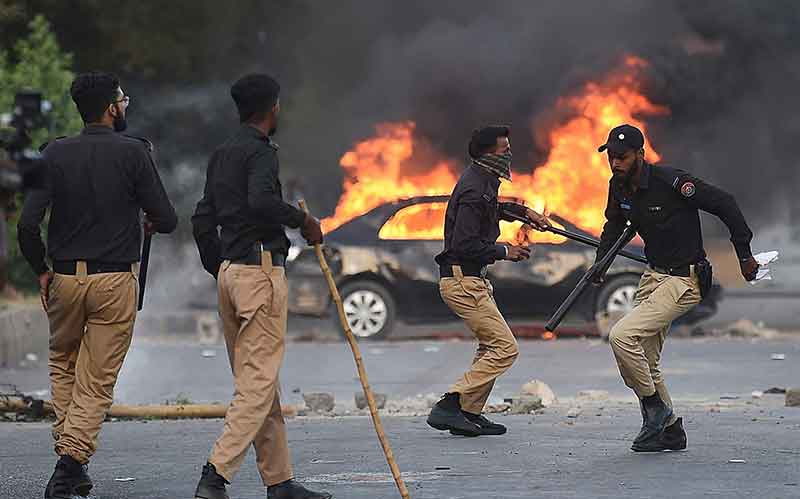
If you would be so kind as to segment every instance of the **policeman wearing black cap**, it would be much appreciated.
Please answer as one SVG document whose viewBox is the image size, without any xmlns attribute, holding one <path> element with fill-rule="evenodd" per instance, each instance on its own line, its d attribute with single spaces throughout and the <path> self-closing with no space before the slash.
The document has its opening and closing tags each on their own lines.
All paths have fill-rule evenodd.
<svg viewBox="0 0 800 499">
<path fill-rule="evenodd" d="M 644 160 L 644 135 L 636 127 L 625 124 L 612 129 L 606 142 L 597 151 L 606 153 L 613 175 L 610 181 L 605 223 L 597 256 L 599 262 L 630 221 L 645 243 L 645 253 L 649 264 L 640 281 L 634 300 L 634 308 L 611 329 L 609 340 L 624 382 L 634 391 L 640 400 L 644 425 L 632 444 L 633 451 L 646 452 L 686 449 L 687 442 L 681 419 L 674 415 L 671 400 L 660 370 L 660 356 L 671 322 L 698 304 L 711 286 L 711 269 L 704 250 L 698 209 L 708 212 L 720 218 L 729 229 L 734 249 L 739 259 L 742 274 L 749 282 L 756 277 L 758 266 L 749 248 L 752 234 L 734 198 L 729 194 L 681 170 L 651 164 Z"/>
</svg>

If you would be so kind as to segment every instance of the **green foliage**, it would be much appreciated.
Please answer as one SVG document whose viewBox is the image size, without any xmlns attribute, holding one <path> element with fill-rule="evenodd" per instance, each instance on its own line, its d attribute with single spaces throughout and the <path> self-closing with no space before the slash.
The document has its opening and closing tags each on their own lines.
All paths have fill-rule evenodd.
<svg viewBox="0 0 800 499">
<path fill-rule="evenodd" d="M 0 52 L 0 112 L 7 112 L 12 109 L 15 92 L 22 89 L 34 89 L 42 92 L 44 98 L 51 102 L 53 108 L 49 114 L 49 129 L 40 129 L 32 133 L 33 145 L 37 146 L 52 137 L 74 133 L 81 128 L 81 120 L 69 95 L 69 88 L 74 77 L 72 70 L 72 55 L 61 50 L 49 23 L 43 16 L 38 15 L 28 24 L 29 34 L 15 43 L 10 53 Z M 17 213 L 12 216 L 8 228 L 9 256 L 9 281 L 16 287 L 26 290 L 36 290 L 36 281 L 31 270 L 20 254 L 17 243 L 16 230 Z M 17 205 L 21 205 L 21 199 L 17 199 Z"/>
</svg>

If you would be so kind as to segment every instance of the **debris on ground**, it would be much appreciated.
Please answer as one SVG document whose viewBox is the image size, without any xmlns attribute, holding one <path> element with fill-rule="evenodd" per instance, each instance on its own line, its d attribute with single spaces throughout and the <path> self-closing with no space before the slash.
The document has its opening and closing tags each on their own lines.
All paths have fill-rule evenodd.
<svg viewBox="0 0 800 499">
<path fill-rule="evenodd" d="M 589 390 L 585 390 L 579 391 L 576 398 L 585 401 L 601 401 L 609 399 L 609 392 L 605 390 L 595 390 L 591 389 Z"/>
<path fill-rule="evenodd" d="M 800 407 L 800 388 L 790 388 L 786 390 L 786 396 L 785 403 L 786 407 Z"/>
<path fill-rule="evenodd" d="M 578 407 L 573 407 L 568 410 L 567 414 L 567 418 L 575 419 L 579 417 L 582 413 L 582 409 Z"/>
<path fill-rule="evenodd" d="M 427 394 L 419 394 L 413 397 L 397 400 L 388 400 L 385 407 L 386 411 L 394 415 L 411 416 L 420 416 L 427 415 L 430 410 L 438 401 L 442 397 L 433 393 Z"/>
<path fill-rule="evenodd" d="M 521 391 L 521 396 L 528 396 L 539 397 L 543 407 L 548 407 L 553 405 L 557 400 L 557 399 L 553 391 L 547 384 L 540 380 L 534 379 L 522 386 Z"/>
<path fill-rule="evenodd" d="M 335 404 L 334 395 L 327 393 L 304 393 L 303 398 L 309 410 L 316 413 L 324 413 L 333 411 Z"/>
<path fill-rule="evenodd" d="M 746 319 L 741 319 L 733 323 L 720 329 L 715 329 L 710 332 L 714 336 L 725 336 L 750 338 L 773 339 L 781 335 L 777 330 L 771 329 L 766 327 L 763 322 L 754 323 L 753 321 Z"/>
<path fill-rule="evenodd" d="M 777 387 L 773 387 L 763 391 L 766 394 L 785 394 L 786 392 L 786 388 Z"/>
<path fill-rule="evenodd" d="M 368 402 L 366 397 L 363 392 L 356 392 L 355 395 L 355 405 L 359 410 L 363 410 L 368 408 Z M 384 409 L 386 405 L 387 399 L 387 395 L 380 393 L 374 393 L 373 395 L 378 409 Z"/>
<path fill-rule="evenodd" d="M 751 393 L 752 398 L 755 399 L 760 399 L 763 397 L 764 393 L 764 392 L 756 390 Z"/>
<path fill-rule="evenodd" d="M 770 355 L 771 360 L 785 360 L 786 357 L 785 354 L 781 353 L 774 353 Z"/>
<path fill-rule="evenodd" d="M 201 356 L 204 358 L 215 358 L 217 355 L 216 351 L 211 349 L 206 349 L 201 352 Z"/>
<path fill-rule="evenodd" d="M 522 396 L 511 399 L 511 406 L 510 410 L 511 414 L 530 414 L 539 409 L 542 409 L 544 406 L 540 397 L 536 396 Z"/>
<path fill-rule="evenodd" d="M 746 462 L 746 460 L 742 459 L 730 459 L 728 462 L 728 463 L 733 464 L 745 464 Z"/>
<path fill-rule="evenodd" d="M 485 408 L 484 412 L 491 414 L 500 414 L 508 412 L 511 408 L 511 404 L 503 402 L 495 404 L 488 404 Z"/>
</svg>

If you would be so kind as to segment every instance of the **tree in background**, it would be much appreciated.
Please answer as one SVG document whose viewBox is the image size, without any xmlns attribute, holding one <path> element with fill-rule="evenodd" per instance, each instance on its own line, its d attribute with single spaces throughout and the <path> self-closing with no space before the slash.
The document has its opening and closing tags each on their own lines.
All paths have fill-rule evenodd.
<svg viewBox="0 0 800 499">
<path fill-rule="evenodd" d="M 42 92 L 44 98 L 52 102 L 52 109 L 49 114 L 49 128 L 36 130 L 32 134 L 33 144 L 37 146 L 50 138 L 73 133 L 81 128 L 82 123 L 69 95 L 69 88 L 74 77 L 72 70 L 72 55 L 61 50 L 49 23 L 44 16 L 38 15 L 29 22 L 29 34 L 15 43 L 12 50 L 0 52 L 0 112 L 6 112 L 12 109 L 15 92 L 22 89 L 33 89 Z M 8 229 L 9 252 L 8 259 L 8 271 L 9 281 L 13 286 L 27 290 L 35 290 L 36 282 L 35 277 L 19 252 L 16 236 L 16 224 L 19 214 L 14 212 L 9 220 Z"/>
</svg>

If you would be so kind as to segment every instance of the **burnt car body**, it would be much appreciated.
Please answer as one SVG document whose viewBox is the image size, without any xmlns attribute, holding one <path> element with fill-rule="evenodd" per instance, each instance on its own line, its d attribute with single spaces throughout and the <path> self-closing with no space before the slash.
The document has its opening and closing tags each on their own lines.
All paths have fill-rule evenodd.
<svg viewBox="0 0 800 499">
<path fill-rule="evenodd" d="M 413 238 L 383 237 L 391 222 L 406 209 L 423 210 L 434 206 L 443 214 L 449 196 L 421 196 L 384 204 L 342 225 L 325 236 L 325 250 L 329 265 L 338 284 L 350 325 L 357 337 L 377 339 L 389 335 L 397 317 L 408 323 L 451 319 L 456 318 L 439 296 L 439 273 L 434 258 L 443 248 L 441 237 Z M 489 267 L 488 277 L 494 285 L 496 301 L 509 320 L 547 316 L 554 311 L 594 261 L 595 248 L 569 240 L 556 243 L 537 243 L 529 261 L 518 263 L 499 261 Z M 313 249 L 301 246 L 287 265 L 290 286 L 289 301 L 290 313 L 318 316 L 329 315 L 338 323 L 326 284 Z M 608 271 L 605 284 L 585 292 L 574 313 L 592 321 L 598 311 L 624 312 L 630 309 L 637 284 L 646 266 L 620 256 Z M 678 320 L 684 323 L 693 323 L 715 314 L 721 289 L 717 284 L 703 302 Z M 591 236 L 557 215 L 551 215 L 551 220 L 574 232 Z M 629 245 L 627 249 L 642 253 L 641 246 Z"/>
</svg>

